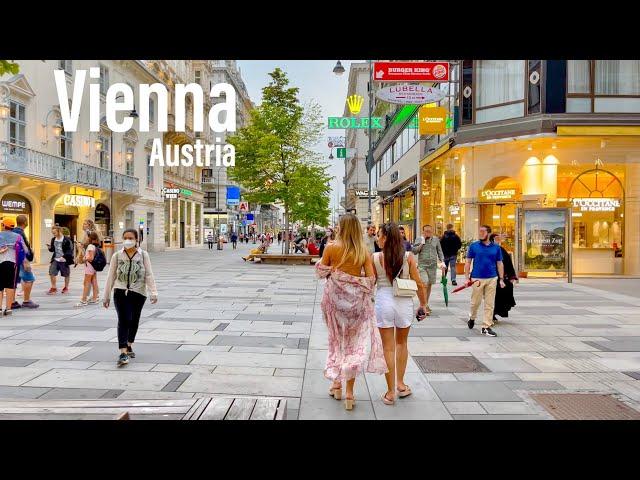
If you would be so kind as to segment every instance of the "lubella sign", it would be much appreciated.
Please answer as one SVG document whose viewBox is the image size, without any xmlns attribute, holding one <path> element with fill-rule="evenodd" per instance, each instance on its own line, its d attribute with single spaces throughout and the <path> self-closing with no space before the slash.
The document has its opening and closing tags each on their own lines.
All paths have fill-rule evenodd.
<svg viewBox="0 0 640 480">
<path fill-rule="evenodd" d="M 93 197 L 82 195 L 78 195 L 68 194 L 63 196 L 63 203 L 65 206 L 82 207 L 88 207 L 95 208 L 96 205 L 95 200 Z"/>
<path fill-rule="evenodd" d="M 383 88 L 377 91 L 376 95 L 380 100 L 395 104 L 414 105 L 421 105 L 429 103 L 435 103 L 440 101 L 446 97 L 445 92 L 439 89 L 422 85 L 401 84 Z"/>
<path fill-rule="evenodd" d="M 578 209 L 583 212 L 613 212 L 615 209 L 620 208 L 621 204 L 620 199 L 614 198 L 573 198 L 572 200 L 573 208 Z"/>
</svg>

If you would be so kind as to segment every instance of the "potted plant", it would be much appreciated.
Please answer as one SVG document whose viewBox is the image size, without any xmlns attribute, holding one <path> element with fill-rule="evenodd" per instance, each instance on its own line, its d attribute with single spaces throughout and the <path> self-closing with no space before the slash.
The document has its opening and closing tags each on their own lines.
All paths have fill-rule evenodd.
<svg viewBox="0 0 640 480">
<path fill-rule="evenodd" d="M 466 256 L 467 250 L 469 246 L 474 240 L 462 240 L 462 245 L 458 253 L 456 261 L 456 274 L 464 274 L 464 267 L 466 260 Z"/>
</svg>

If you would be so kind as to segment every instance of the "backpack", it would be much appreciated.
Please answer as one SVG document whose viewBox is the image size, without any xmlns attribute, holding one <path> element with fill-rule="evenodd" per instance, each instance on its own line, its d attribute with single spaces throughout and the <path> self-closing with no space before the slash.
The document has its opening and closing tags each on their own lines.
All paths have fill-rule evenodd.
<svg viewBox="0 0 640 480">
<path fill-rule="evenodd" d="M 96 251 L 93 259 L 89 262 L 96 272 L 103 271 L 106 265 L 106 258 L 102 249 L 96 246 Z"/>
</svg>

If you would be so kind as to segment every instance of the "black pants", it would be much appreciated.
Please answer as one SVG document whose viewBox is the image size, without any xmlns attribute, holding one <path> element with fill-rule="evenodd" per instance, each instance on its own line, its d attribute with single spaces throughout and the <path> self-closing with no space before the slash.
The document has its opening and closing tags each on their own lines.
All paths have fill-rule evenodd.
<svg viewBox="0 0 640 480">
<path fill-rule="evenodd" d="M 212 241 L 208 241 L 208 245 L 209 249 L 212 249 L 213 247 L 213 243 Z"/>
<path fill-rule="evenodd" d="M 118 317 L 118 322 L 117 329 L 119 348 L 126 348 L 129 343 L 134 343 L 139 324 L 141 313 L 146 297 L 136 292 L 130 291 L 125 295 L 126 290 L 118 289 L 114 289 L 114 303 Z"/>
</svg>

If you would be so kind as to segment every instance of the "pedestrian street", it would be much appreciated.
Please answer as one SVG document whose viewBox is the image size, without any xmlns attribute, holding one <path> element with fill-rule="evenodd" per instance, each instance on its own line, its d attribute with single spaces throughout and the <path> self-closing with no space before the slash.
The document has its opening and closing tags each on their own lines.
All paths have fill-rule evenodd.
<svg viewBox="0 0 640 480">
<path fill-rule="evenodd" d="M 228 243 L 222 252 L 201 247 L 150 253 L 159 292 L 159 303 L 145 305 L 135 346 L 137 357 L 124 367 L 117 368 L 116 314 L 113 305 L 107 311 L 100 305 L 75 308 L 81 293 L 81 269 L 72 269 L 70 295 L 46 296 L 49 285 L 46 265 L 33 266 L 37 279 L 31 296 L 42 306 L 35 310 L 15 310 L 12 316 L 0 318 L 0 399 L 178 399 L 209 395 L 257 396 L 286 397 L 288 419 L 554 419 L 553 415 L 543 406 L 545 394 L 607 394 L 632 409 L 640 410 L 640 298 L 608 290 L 560 280 L 523 279 L 515 289 L 516 307 L 495 328 L 498 338 L 481 337 L 478 323 L 473 331 L 466 328 L 470 289 L 449 296 L 449 307 L 445 307 L 440 283 L 435 284 L 430 303 L 434 314 L 419 323 L 414 320 L 409 340 L 410 357 L 406 379 L 414 394 L 387 407 L 380 399 L 386 388 L 384 376 L 368 374 L 356 380 L 354 409 L 350 411 L 328 395 L 329 381 L 322 377 L 327 345 L 326 330 L 319 305 L 323 288 L 310 265 L 260 265 L 240 259 L 254 244 L 248 243 L 233 251 Z M 102 289 L 107 271 L 97 274 Z M 615 279 L 640 286 L 638 280 Z M 157 418 L 173 419 L 170 413 Z"/>
</svg>

